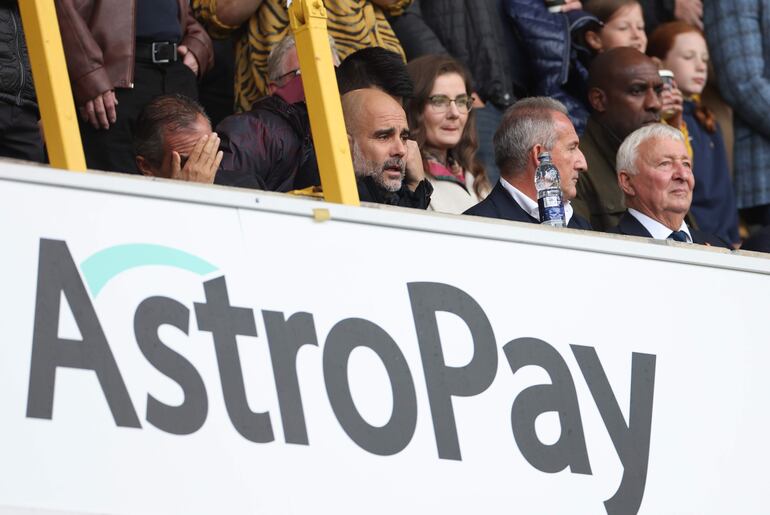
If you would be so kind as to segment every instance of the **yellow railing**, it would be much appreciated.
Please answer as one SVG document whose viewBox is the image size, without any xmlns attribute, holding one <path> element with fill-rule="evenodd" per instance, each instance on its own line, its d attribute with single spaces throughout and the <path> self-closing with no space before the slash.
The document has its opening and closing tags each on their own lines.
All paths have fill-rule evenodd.
<svg viewBox="0 0 770 515">
<path fill-rule="evenodd" d="M 295 36 L 313 137 L 325 199 L 332 202 L 358 206 L 359 201 L 333 64 L 326 25 L 327 16 L 322 0 L 296 0 L 289 9 L 292 30 Z M 53 167 L 71 170 L 85 170 L 86 166 L 66 64 L 53 0 L 24 0 L 19 3 L 25 31 L 50 162 Z"/>
<path fill-rule="evenodd" d="M 86 171 L 86 164 L 62 44 L 59 27 L 53 0 L 20 0 L 19 5 L 30 58 L 37 99 L 40 109 L 47 150 L 52 167 L 76 171 Z"/>
<path fill-rule="evenodd" d="M 290 24 L 295 37 L 314 145 L 325 199 L 332 202 L 354 205 L 359 205 L 359 200 L 334 69 L 326 24 L 327 20 L 326 12 L 322 0 L 295 0 L 289 8 Z"/>
</svg>

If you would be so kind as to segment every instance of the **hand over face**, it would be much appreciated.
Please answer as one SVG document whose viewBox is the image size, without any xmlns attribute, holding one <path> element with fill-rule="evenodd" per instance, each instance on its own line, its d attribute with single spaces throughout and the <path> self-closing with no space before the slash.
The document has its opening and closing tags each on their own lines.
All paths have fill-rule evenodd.
<svg viewBox="0 0 770 515">
<path fill-rule="evenodd" d="M 218 168 L 223 156 L 223 152 L 219 150 L 220 139 L 216 133 L 202 136 L 196 143 L 189 156 L 185 160 L 184 164 L 182 164 L 182 156 L 176 151 L 172 151 L 171 178 L 192 182 L 209 183 L 213 183 Z"/>
</svg>

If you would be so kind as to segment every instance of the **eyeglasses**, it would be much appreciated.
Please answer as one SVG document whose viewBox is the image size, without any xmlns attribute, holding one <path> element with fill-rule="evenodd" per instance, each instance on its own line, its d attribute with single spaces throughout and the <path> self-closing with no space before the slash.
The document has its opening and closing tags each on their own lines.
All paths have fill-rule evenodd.
<svg viewBox="0 0 770 515">
<path fill-rule="evenodd" d="M 467 95 L 460 95 L 453 99 L 452 99 L 445 95 L 436 95 L 428 97 L 428 105 L 436 112 L 441 113 L 447 111 L 451 103 L 454 102 L 458 111 L 462 114 L 467 114 L 472 109 L 473 99 Z"/>
<path fill-rule="evenodd" d="M 292 76 L 292 77 L 301 75 L 301 69 L 297 68 L 277 77 L 273 82 L 275 83 L 279 83 L 283 81 L 286 77 Z"/>
</svg>

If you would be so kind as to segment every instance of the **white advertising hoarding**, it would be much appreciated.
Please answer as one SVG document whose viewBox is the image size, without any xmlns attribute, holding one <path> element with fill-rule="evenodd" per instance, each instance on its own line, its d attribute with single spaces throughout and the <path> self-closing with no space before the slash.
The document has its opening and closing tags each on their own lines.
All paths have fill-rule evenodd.
<svg viewBox="0 0 770 515">
<path fill-rule="evenodd" d="M 4 334 L 0 356 L 0 508 L 119 514 L 172 513 L 303 513 L 757 514 L 770 512 L 766 498 L 770 377 L 764 372 L 770 355 L 765 336 L 770 295 L 770 261 L 761 257 L 450 216 L 437 216 L 395 209 L 352 208 L 275 195 L 95 174 L 79 175 L 4 164 L 0 172 L 0 258 L 5 275 L 0 300 Z M 328 209 L 332 219 L 319 223 L 313 216 L 316 209 Z"/>
</svg>

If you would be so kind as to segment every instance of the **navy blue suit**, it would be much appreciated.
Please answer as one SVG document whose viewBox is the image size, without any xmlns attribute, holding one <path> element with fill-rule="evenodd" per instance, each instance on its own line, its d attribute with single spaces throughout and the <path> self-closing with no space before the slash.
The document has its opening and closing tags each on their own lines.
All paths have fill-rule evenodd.
<svg viewBox="0 0 770 515">
<path fill-rule="evenodd" d="M 514 200 L 506 189 L 498 182 L 490 193 L 484 200 L 467 210 L 462 214 L 509 220 L 520 222 L 540 224 L 538 220 L 531 216 Z M 568 228 L 588 230 L 593 230 L 589 222 L 575 213 L 574 212 L 568 224 Z"/>
<path fill-rule="evenodd" d="M 622 216 L 618 225 L 607 232 L 611 233 L 650 238 L 653 237 L 642 224 L 633 216 L 627 212 Z M 688 227 L 694 243 L 711 245 L 717 247 L 733 249 L 728 243 L 713 235 L 690 227 Z"/>
</svg>

